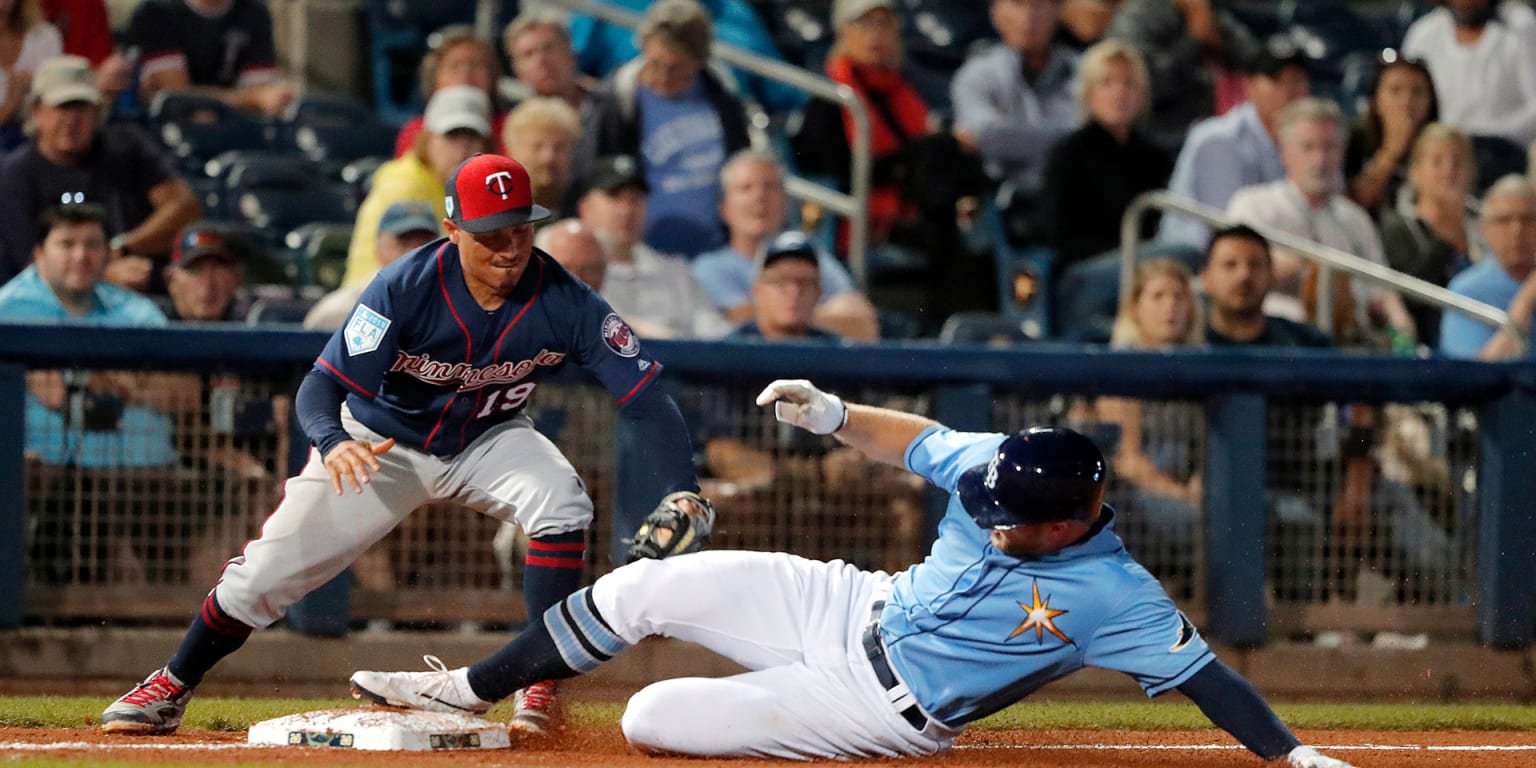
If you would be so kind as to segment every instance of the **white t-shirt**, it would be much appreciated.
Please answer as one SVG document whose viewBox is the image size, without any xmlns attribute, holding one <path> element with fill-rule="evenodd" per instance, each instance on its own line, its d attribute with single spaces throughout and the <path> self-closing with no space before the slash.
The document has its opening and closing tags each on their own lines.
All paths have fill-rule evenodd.
<svg viewBox="0 0 1536 768">
<path fill-rule="evenodd" d="M 23 39 L 22 45 L 13 69 L 33 73 L 43 61 L 63 54 L 61 33 L 52 25 L 44 22 L 32 27 Z M 9 81 L 7 77 L 0 77 L 0 103 L 9 98 Z"/>
<path fill-rule="evenodd" d="M 1517 12 L 1500 13 L 1503 20 L 1489 23 L 1478 40 L 1469 46 L 1456 43 L 1454 18 L 1447 8 L 1439 8 L 1414 23 L 1405 35 L 1403 50 L 1407 56 L 1423 59 L 1431 73 L 1439 103 L 1440 120 L 1472 135 L 1501 136 L 1524 147 L 1536 138 L 1536 20 Z"/>
<path fill-rule="evenodd" d="M 1238 223 L 1270 227 L 1314 241 L 1385 266 L 1386 262 L 1379 235 L 1370 217 L 1364 210 L 1341 194 L 1335 196 L 1320 209 L 1310 207 L 1288 179 L 1243 188 L 1234 195 L 1227 208 L 1226 214 Z M 1292 274 L 1289 280 L 1278 280 L 1265 303 L 1265 313 L 1307 323 L 1300 300 L 1301 276 L 1306 272 L 1299 256 L 1283 248 L 1272 250 L 1276 275 Z M 1356 306 L 1357 322 L 1363 327 L 1370 325 L 1367 314 L 1370 304 L 1383 300 L 1392 290 L 1354 277 L 1350 283 Z"/>
<path fill-rule="evenodd" d="M 679 338 L 720 338 L 731 330 L 731 326 L 717 310 L 694 278 L 687 262 L 681 258 L 662 254 L 641 242 L 632 248 L 632 260 L 629 264 L 609 260 L 600 295 L 623 317 L 631 321 L 642 321 L 653 326 L 660 326 Z"/>
</svg>

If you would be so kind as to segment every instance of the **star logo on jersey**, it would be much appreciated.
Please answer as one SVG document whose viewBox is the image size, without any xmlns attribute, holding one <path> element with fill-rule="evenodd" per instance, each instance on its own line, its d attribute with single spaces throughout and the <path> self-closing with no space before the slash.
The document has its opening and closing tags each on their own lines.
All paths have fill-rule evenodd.
<svg viewBox="0 0 1536 768">
<path fill-rule="evenodd" d="M 381 341 L 391 324 L 391 320 L 364 304 L 359 303 L 344 330 L 343 337 L 349 356 L 356 356 L 375 351 L 380 345 Z"/>
<path fill-rule="evenodd" d="M 513 179 L 511 173 L 507 171 L 499 171 L 485 176 L 484 182 L 487 190 L 493 194 L 499 195 L 502 200 L 507 200 L 513 189 Z"/>
<path fill-rule="evenodd" d="M 611 313 L 605 317 L 601 325 L 601 334 L 604 341 L 614 353 L 627 358 L 635 357 L 639 351 L 639 340 L 630 327 L 617 314 Z"/>
<path fill-rule="evenodd" d="M 1033 584 L 1033 604 L 1017 603 L 1026 613 L 1026 619 L 1008 636 L 1010 640 L 1032 629 L 1037 633 L 1037 643 L 1042 642 L 1044 634 L 1048 632 L 1066 643 L 1071 644 L 1072 640 L 1055 625 L 1054 619 L 1069 612 L 1069 610 L 1050 608 L 1049 599 L 1042 601 L 1037 580 Z"/>
</svg>

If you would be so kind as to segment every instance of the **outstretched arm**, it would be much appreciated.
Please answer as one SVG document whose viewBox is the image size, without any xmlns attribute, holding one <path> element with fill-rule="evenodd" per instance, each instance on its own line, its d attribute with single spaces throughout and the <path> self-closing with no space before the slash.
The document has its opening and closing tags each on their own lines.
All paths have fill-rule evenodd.
<svg viewBox="0 0 1536 768">
<path fill-rule="evenodd" d="M 756 401 L 761 407 L 773 403 L 777 420 L 791 423 L 815 434 L 831 434 L 840 441 L 863 452 L 872 459 L 905 469 L 905 454 L 908 447 L 924 430 L 937 425 L 935 421 L 909 413 L 859 404 L 847 404 L 838 397 L 820 390 L 807 380 L 776 380 L 759 394 Z"/>
<path fill-rule="evenodd" d="M 1246 747 L 1262 758 L 1296 768 L 1352 768 L 1348 763 L 1322 755 L 1313 748 L 1301 745 L 1299 741 L 1279 719 L 1255 688 L 1247 681 L 1217 659 L 1211 662 L 1177 688 L 1194 702 L 1213 723 L 1229 733 Z"/>
</svg>

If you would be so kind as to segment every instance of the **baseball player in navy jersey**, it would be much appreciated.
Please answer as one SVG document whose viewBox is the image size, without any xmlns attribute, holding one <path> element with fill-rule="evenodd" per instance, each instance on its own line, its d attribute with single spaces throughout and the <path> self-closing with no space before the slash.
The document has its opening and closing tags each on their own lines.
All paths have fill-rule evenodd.
<svg viewBox="0 0 1536 768">
<path fill-rule="evenodd" d="M 170 661 L 102 713 L 106 731 L 169 733 L 177 728 L 192 690 L 216 662 L 241 646 L 253 629 L 268 626 L 309 591 L 332 579 L 424 502 L 452 501 L 523 528 L 530 537 L 523 591 L 532 617 L 538 617 L 579 586 L 586 530 L 594 513 L 581 479 L 552 443 L 537 432 L 523 410 L 542 379 L 569 362 L 588 370 L 616 399 L 624 416 L 653 438 L 651 475 L 658 497 L 679 498 L 690 514 L 713 515 L 697 491 L 687 430 L 674 403 L 654 383 L 662 365 L 645 353 L 633 333 L 604 301 L 532 244 L 532 223 L 549 215 L 531 199 L 528 174 L 516 160 L 480 154 L 462 163 L 447 183 L 446 235 L 385 266 L 365 290 L 346 324 L 331 338 L 297 392 L 295 410 L 314 447 L 306 468 L 286 483 L 284 499 L 243 553 L 229 562 Z M 554 683 L 528 680 L 513 724 L 529 731 L 542 729 L 553 701 Z"/>
<path fill-rule="evenodd" d="M 630 698 L 621 722 L 626 739 L 644 751 L 710 757 L 831 758 L 917 756 L 945 751 L 968 723 L 982 718 L 1087 665 L 1126 672 L 1152 697 L 1176 689 L 1195 701 L 1212 720 L 1261 757 L 1299 768 L 1349 768 L 1299 743 L 1251 685 L 1218 660 L 1152 576 L 1130 557 L 1114 531 L 1114 512 L 1103 504 L 1107 467 L 1094 443 L 1070 429 L 1040 428 L 1011 435 L 959 433 L 920 416 L 844 402 L 802 380 L 780 380 L 758 395 L 759 405 L 773 404 L 778 420 L 836 438 L 880 461 L 906 467 L 952 495 L 928 558 L 893 576 L 779 553 L 716 551 L 627 564 L 567 598 L 485 662 L 450 671 L 434 659 L 432 672 L 356 672 L 350 683 L 396 705 L 432 710 L 454 707 L 482 711 L 528 681 L 585 673 L 648 635 L 668 636 L 699 643 L 753 670 L 723 679 L 684 678 L 652 684 Z"/>
</svg>

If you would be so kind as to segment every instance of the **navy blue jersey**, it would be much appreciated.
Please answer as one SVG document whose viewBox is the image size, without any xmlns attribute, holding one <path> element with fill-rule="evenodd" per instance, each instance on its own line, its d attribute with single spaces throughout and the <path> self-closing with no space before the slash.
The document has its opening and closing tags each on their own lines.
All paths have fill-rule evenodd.
<svg viewBox="0 0 1536 768">
<path fill-rule="evenodd" d="M 642 350 L 637 337 L 609 305 L 542 251 L 534 249 L 525 273 L 502 307 L 488 312 L 475 301 L 465 284 L 457 247 L 444 238 L 422 247 L 383 268 L 364 291 L 348 322 L 328 341 L 315 366 L 348 390 L 347 404 L 354 418 L 379 434 L 395 438 L 400 444 L 441 456 L 454 455 L 492 427 L 521 412 L 541 380 L 570 361 L 591 372 L 622 406 L 648 387 L 662 366 Z"/>
</svg>

